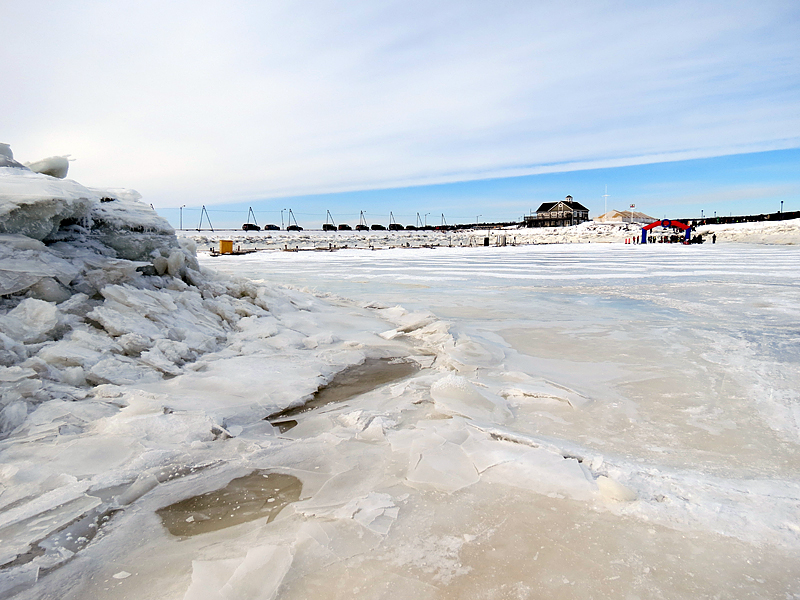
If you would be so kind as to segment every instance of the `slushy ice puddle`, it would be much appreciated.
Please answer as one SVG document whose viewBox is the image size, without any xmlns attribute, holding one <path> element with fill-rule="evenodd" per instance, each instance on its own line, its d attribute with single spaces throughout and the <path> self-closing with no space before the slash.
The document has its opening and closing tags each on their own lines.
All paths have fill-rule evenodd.
<svg viewBox="0 0 800 600">
<path fill-rule="evenodd" d="M 283 434 L 297 425 L 297 421 L 291 418 L 320 408 L 328 404 L 342 402 L 374 390 L 381 386 L 403 379 L 410 376 L 419 370 L 419 363 L 398 358 L 367 358 L 363 363 L 346 368 L 335 375 L 331 381 L 317 390 L 311 399 L 302 405 L 278 412 L 265 418 Z"/>
<path fill-rule="evenodd" d="M 234 479 L 224 488 L 192 497 L 161 508 L 157 512 L 167 530 L 174 536 L 190 536 L 219 530 L 259 519 L 265 519 L 267 523 L 271 522 L 286 505 L 299 499 L 302 489 L 302 484 L 299 479 L 290 475 L 260 471 L 255 471 L 248 475 Z"/>
</svg>

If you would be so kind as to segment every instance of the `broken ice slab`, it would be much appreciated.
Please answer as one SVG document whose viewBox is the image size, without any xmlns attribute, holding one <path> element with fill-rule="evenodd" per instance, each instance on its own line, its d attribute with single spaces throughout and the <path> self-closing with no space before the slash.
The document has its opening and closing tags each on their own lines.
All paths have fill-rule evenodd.
<svg viewBox="0 0 800 600">
<path fill-rule="evenodd" d="M 277 591 L 293 562 L 293 551 L 285 546 L 267 545 L 249 549 L 244 558 L 209 561 L 192 561 L 192 582 L 183 600 L 205 600 L 209 598 L 258 598 L 271 599 L 276 597 Z"/>
<path fill-rule="evenodd" d="M 0 527 L 0 539 L 2 543 L 0 553 L 0 565 L 5 565 L 15 560 L 18 555 L 29 551 L 31 545 L 79 518 L 102 503 L 98 498 L 87 495 L 81 495 L 56 506 L 52 508 L 16 521 L 11 520 L 16 513 L 20 513 L 24 508 L 19 508 L 15 511 L 7 511 L 8 523 Z"/>
<path fill-rule="evenodd" d="M 497 397 L 494 401 L 482 393 L 467 379 L 451 372 L 435 382 L 431 387 L 430 393 L 435 402 L 437 410 L 447 415 L 461 415 L 471 419 L 487 420 L 500 423 L 507 421 L 512 416 L 503 398 Z"/>
<path fill-rule="evenodd" d="M 168 531 L 173 535 L 183 537 L 216 531 L 265 517 L 267 523 L 271 522 L 285 506 L 299 499 L 302 489 L 302 483 L 298 478 L 285 474 L 257 470 L 246 476 L 234 479 L 223 488 L 180 501 L 156 511 Z"/>
</svg>

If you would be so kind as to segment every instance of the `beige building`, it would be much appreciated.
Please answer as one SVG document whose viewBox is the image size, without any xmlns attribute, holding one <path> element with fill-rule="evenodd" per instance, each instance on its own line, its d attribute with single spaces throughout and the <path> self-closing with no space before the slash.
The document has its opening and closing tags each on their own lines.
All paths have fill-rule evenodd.
<svg viewBox="0 0 800 600">
<path fill-rule="evenodd" d="M 624 211 L 612 210 L 604 214 L 594 218 L 593 221 L 603 223 L 627 223 L 648 224 L 658 220 L 643 213 L 632 210 Z"/>
</svg>

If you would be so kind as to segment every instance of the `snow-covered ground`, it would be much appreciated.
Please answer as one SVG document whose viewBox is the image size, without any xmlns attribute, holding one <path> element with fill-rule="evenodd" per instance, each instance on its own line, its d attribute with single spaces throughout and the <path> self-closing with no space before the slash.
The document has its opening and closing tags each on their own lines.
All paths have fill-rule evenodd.
<svg viewBox="0 0 800 600">
<path fill-rule="evenodd" d="M 483 246 L 487 237 L 491 246 L 506 245 L 585 243 L 624 243 L 626 239 L 641 239 L 641 225 L 633 223 L 605 223 L 588 222 L 572 227 L 520 228 L 461 230 L 448 232 L 428 231 L 405 231 L 333 232 L 311 231 L 294 232 L 280 231 L 247 232 L 239 231 L 208 231 L 184 230 L 178 232 L 179 237 L 193 239 L 200 251 L 216 250 L 220 239 L 231 239 L 239 249 L 318 249 L 427 247 L 472 247 Z M 711 244 L 711 234 L 717 234 L 717 243 L 731 242 L 788 245 L 800 245 L 800 219 L 784 221 L 701 226 L 697 230 Z M 660 235 L 675 233 L 658 227 L 653 233 Z"/>
<path fill-rule="evenodd" d="M 796 245 L 800 244 L 800 219 L 793 219 L 784 221 L 707 225 L 698 227 L 697 232 L 705 236 L 717 235 L 717 242 L 730 242 Z"/>
<path fill-rule="evenodd" d="M 193 239 L 201 251 L 216 250 L 220 239 L 229 239 L 242 249 L 270 249 L 293 250 L 358 248 L 362 249 L 381 248 L 457 247 L 473 247 L 484 246 L 487 237 L 491 246 L 506 245 L 571 243 L 598 243 L 621 242 L 640 234 L 640 226 L 626 223 L 608 224 L 588 222 L 574 227 L 527 228 L 477 229 L 450 231 L 389 231 L 341 232 L 305 231 L 298 232 L 282 231 L 247 232 L 239 231 L 207 231 L 185 230 L 177 232 L 180 237 Z"/>
<path fill-rule="evenodd" d="M 194 239 L 180 239 L 131 191 L 89 189 L 19 169 L 0 168 L 0 231 L 2 238 L 0 334 L 0 598 L 254 599 L 259 598 L 673 598 L 726 597 L 800 598 L 800 338 L 800 255 L 795 247 L 721 243 L 712 246 L 584 244 L 465 247 L 404 248 L 326 252 L 262 252 L 241 256 L 194 256 Z M 324 248 L 325 237 L 302 234 L 274 242 Z M 337 402 L 293 414 L 286 409 L 336 396 Z"/>
</svg>

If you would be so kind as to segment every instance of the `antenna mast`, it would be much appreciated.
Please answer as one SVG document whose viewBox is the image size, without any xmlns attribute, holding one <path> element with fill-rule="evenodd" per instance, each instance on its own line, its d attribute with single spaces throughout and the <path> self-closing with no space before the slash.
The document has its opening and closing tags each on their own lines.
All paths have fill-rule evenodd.
<svg viewBox="0 0 800 600">
<path fill-rule="evenodd" d="M 203 218 L 204 214 L 207 220 L 208 220 L 209 226 L 212 232 L 214 231 L 213 226 L 211 223 L 206 207 L 203 204 L 200 218 L 200 222 L 198 228 L 199 232 L 202 228 Z"/>
<path fill-rule="evenodd" d="M 607 199 L 609 196 L 607 193 L 607 184 L 605 187 L 605 194 L 603 195 L 604 199 L 604 214 L 607 213 Z"/>
<path fill-rule="evenodd" d="M 251 206 L 249 209 L 247 221 L 249 224 L 250 220 L 251 215 L 252 216 L 253 222 L 256 226 L 257 224 L 257 223 L 254 212 Z"/>
</svg>

